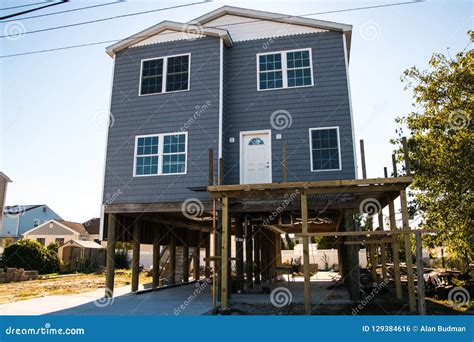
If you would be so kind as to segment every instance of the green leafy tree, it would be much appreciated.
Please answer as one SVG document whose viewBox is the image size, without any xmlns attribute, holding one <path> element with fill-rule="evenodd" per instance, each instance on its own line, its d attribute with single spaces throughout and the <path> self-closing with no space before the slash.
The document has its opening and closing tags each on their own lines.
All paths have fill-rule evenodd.
<svg viewBox="0 0 474 342">
<path fill-rule="evenodd" d="M 41 274 L 45 274 L 58 272 L 60 267 L 60 261 L 57 255 L 54 251 L 51 251 L 38 242 L 33 240 L 20 240 L 9 245 L 4 250 L 3 257 L 3 261 L 6 267 L 24 268 L 26 270 L 36 270 Z"/>
<path fill-rule="evenodd" d="M 474 98 L 474 49 L 466 52 L 460 52 L 451 58 L 439 53 L 433 55 L 429 62 L 429 69 L 422 71 L 415 67 L 406 70 L 402 78 L 407 88 L 413 90 L 414 102 L 414 111 L 406 116 L 396 119 L 399 124 L 408 128 L 409 161 L 414 178 L 411 195 L 411 205 L 422 214 L 420 227 L 437 231 L 436 235 L 424 234 L 426 244 L 433 246 L 440 245 L 447 246 L 452 256 L 460 260 L 467 267 L 473 260 L 474 251 L 472 197 L 473 180 L 472 173 L 474 164 L 473 145 L 474 141 L 473 124 Z M 399 137 L 391 141 L 399 146 L 398 154 L 402 150 L 400 137 L 404 132 L 398 131 Z"/>
</svg>

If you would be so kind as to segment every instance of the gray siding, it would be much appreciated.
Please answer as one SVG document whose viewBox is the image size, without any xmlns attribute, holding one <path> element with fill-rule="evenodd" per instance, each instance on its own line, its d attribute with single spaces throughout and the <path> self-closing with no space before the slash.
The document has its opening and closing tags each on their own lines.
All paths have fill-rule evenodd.
<svg viewBox="0 0 474 342">
<path fill-rule="evenodd" d="M 303 181 L 333 179 L 353 179 L 355 175 L 351 120 L 342 34 L 331 32 L 275 38 L 272 42 L 267 39 L 237 42 L 234 47 L 227 49 L 228 59 L 232 62 L 226 64 L 226 79 L 224 96 L 226 105 L 225 143 L 226 147 L 225 163 L 227 184 L 238 184 L 240 180 L 239 152 L 240 148 L 239 135 L 240 131 L 272 129 L 272 182 L 282 182 L 281 157 L 281 145 L 286 143 L 287 155 L 288 181 Z M 312 47 L 314 86 L 310 87 L 261 91 L 257 91 L 256 55 L 259 53 Z M 328 126 L 339 126 L 342 158 L 342 171 L 311 172 L 309 142 L 309 128 L 325 127 Z M 286 110 L 291 114 L 292 122 L 291 127 L 280 130 L 273 129 L 270 120 L 271 114 L 277 110 Z M 277 133 L 282 134 L 282 140 L 276 140 L 275 137 Z M 235 143 L 229 143 L 229 137 L 235 137 Z"/>
<path fill-rule="evenodd" d="M 116 203 L 137 203 L 179 201 L 189 198 L 208 198 L 207 192 L 193 192 L 190 188 L 208 186 L 208 149 L 213 148 L 217 157 L 218 123 L 219 55 L 219 40 L 207 37 L 191 41 L 176 41 L 127 49 L 116 55 L 111 108 L 114 119 L 113 126 L 109 128 L 104 188 L 104 200 Z M 177 132 L 195 115 L 196 111 L 209 101 L 210 105 L 188 128 L 188 155 L 187 174 L 140 177 L 133 177 L 134 147 L 136 135 Z M 138 96 L 141 59 L 180 54 L 191 53 L 190 91 L 143 96 Z"/>
</svg>

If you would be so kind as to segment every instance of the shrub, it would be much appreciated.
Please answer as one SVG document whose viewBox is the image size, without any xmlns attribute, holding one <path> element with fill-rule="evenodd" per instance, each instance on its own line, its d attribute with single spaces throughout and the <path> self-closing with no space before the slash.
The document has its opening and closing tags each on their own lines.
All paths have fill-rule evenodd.
<svg viewBox="0 0 474 342">
<path fill-rule="evenodd" d="M 115 262 L 115 268 L 120 269 L 129 269 L 130 267 L 130 262 L 127 251 L 125 250 L 118 250 L 120 251 L 116 251 L 114 262 Z"/>
<path fill-rule="evenodd" d="M 55 242 L 52 242 L 46 247 L 48 251 L 53 252 L 57 254 L 58 252 L 59 244 Z"/>
<path fill-rule="evenodd" d="M 38 242 L 31 240 L 19 240 L 18 242 L 8 245 L 4 250 L 3 257 L 4 265 L 7 267 L 23 268 L 26 270 L 36 270 L 41 274 L 53 273 L 59 271 L 60 265 L 60 261 L 56 253 L 56 252 L 49 250 Z"/>
</svg>

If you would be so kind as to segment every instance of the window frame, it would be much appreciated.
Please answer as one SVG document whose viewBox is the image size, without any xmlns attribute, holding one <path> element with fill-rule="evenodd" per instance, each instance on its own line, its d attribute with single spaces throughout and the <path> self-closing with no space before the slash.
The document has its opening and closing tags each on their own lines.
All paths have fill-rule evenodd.
<svg viewBox="0 0 474 342">
<path fill-rule="evenodd" d="M 276 51 L 262 53 L 258 53 L 256 56 L 257 80 L 257 91 L 268 91 L 285 89 L 289 89 L 309 87 L 314 87 L 314 75 L 312 53 L 312 48 L 303 48 L 301 49 L 296 49 Z M 294 52 L 299 52 L 302 51 L 309 51 L 309 56 L 311 76 L 311 84 L 307 85 L 296 86 L 288 87 L 288 70 L 294 70 L 295 68 L 288 69 L 287 60 L 287 53 Z M 260 64 L 259 62 L 260 56 L 269 55 L 281 54 L 282 72 L 282 80 L 283 86 L 279 88 L 274 88 L 260 89 Z"/>
<path fill-rule="evenodd" d="M 342 158 L 341 154 L 340 133 L 339 126 L 328 126 L 326 127 L 309 128 L 309 140 L 310 162 L 310 168 L 311 172 L 322 172 L 341 171 L 342 169 Z M 339 168 L 335 169 L 328 169 L 316 170 L 314 169 L 313 158 L 313 149 L 312 132 L 318 130 L 328 130 L 330 129 L 336 129 L 337 139 L 338 146 Z"/>
<path fill-rule="evenodd" d="M 140 62 L 139 88 L 138 92 L 138 96 L 147 96 L 165 94 L 183 92 L 190 90 L 191 76 L 191 53 L 180 54 L 172 55 L 157 57 L 142 59 Z M 188 85 L 187 89 L 178 90 L 170 91 L 166 91 L 166 85 L 168 73 L 167 74 L 168 60 L 170 58 L 177 57 L 181 57 L 183 56 L 188 56 Z M 147 61 L 156 60 L 160 59 L 164 60 L 163 61 L 163 70 L 162 79 L 161 92 L 146 94 L 141 94 L 142 87 L 143 67 L 143 63 Z"/>
<path fill-rule="evenodd" d="M 188 154 L 188 131 L 183 132 L 161 133 L 153 134 L 139 135 L 135 136 L 134 152 L 133 169 L 133 177 L 139 177 L 162 176 L 167 176 L 182 175 L 187 174 Z M 185 135 L 185 152 L 178 152 L 185 155 L 184 172 L 174 173 L 163 173 L 162 166 L 163 168 L 164 137 L 173 135 Z M 138 146 L 138 139 L 147 137 L 158 137 L 158 155 L 157 153 L 158 161 L 158 169 L 156 174 L 146 174 L 140 175 L 136 173 L 137 156 Z"/>
</svg>

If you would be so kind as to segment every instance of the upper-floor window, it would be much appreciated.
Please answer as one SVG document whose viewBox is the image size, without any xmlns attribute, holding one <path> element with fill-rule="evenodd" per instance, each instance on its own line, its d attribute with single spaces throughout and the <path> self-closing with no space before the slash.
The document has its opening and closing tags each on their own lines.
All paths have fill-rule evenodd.
<svg viewBox="0 0 474 342">
<path fill-rule="evenodd" d="M 34 219 L 33 226 L 35 227 L 39 226 L 40 222 L 40 219 Z"/>
<path fill-rule="evenodd" d="M 339 127 L 324 127 L 322 128 L 311 128 L 309 131 L 310 137 L 311 171 L 336 171 L 341 170 L 340 143 L 339 132 Z"/>
<path fill-rule="evenodd" d="M 312 62 L 311 49 L 304 49 L 300 50 L 293 50 L 260 54 L 257 55 L 258 90 L 263 90 L 300 87 L 309 86 L 313 86 L 313 79 Z"/>
<path fill-rule="evenodd" d="M 180 91 L 189 90 L 190 55 L 189 53 L 184 55 L 172 56 L 141 60 L 140 95 L 147 95 Z"/>
<path fill-rule="evenodd" d="M 171 174 L 185 174 L 187 166 L 187 132 L 175 133 L 157 134 L 140 136 L 136 136 L 135 145 L 134 170 L 134 176 L 147 176 Z"/>
</svg>

